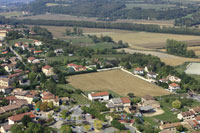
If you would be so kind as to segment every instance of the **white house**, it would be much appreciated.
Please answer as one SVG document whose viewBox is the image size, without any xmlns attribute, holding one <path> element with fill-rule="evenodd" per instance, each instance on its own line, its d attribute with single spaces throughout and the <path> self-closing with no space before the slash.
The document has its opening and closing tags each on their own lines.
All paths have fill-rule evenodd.
<svg viewBox="0 0 200 133">
<path fill-rule="evenodd" d="M 13 124 L 21 122 L 21 121 L 25 115 L 27 115 L 31 118 L 33 118 L 31 119 L 35 118 L 35 115 L 31 112 L 28 112 L 20 114 L 13 116 L 9 117 L 8 120 L 8 125 L 13 125 Z"/>
<path fill-rule="evenodd" d="M 34 57 L 29 57 L 28 59 L 28 63 L 32 63 L 35 59 Z"/>
<path fill-rule="evenodd" d="M 167 79 L 172 82 L 180 83 L 181 81 L 181 79 L 177 77 L 169 75 L 168 77 L 167 75 Z"/>
<path fill-rule="evenodd" d="M 147 78 L 152 79 L 156 79 L 157 78 L 157 74 L 153 72 L 148 72 L 147 74 Z"/>
<path fill-rule="evenodd" d="M 37 40 L 34 40 L 34 44 L 37 46 L 39 46 L 43 45 L 41 41 Z"/>
<path fill-rule="evenodd" d="M 88 96 L 89 100 L 94 101 L 92 100 L 105 101 L 109 100 L 109 93 L 107 92 L 98 92 L 94 93 L 95 92 L 88 94 Z"/>
<path fill-rule="evenodd" d="M 176 92 L 176 91 L 181 89 L 179 85 L 175 83 L 171 83 L 169 86 L 169 88 L 168 88 L 170 92 Z"/>
<path fill-rule="evenodd" d="M 143 68 L 138 67 L 134 69 L 134 74 L 143 75 L 144 73 L 144 72 Z"/>
<path fill-rule="evenodd" d="M 195 113 L 192 111 L 185 111 L 187 112 L 182 112 L 177 115 L 177 118 L 181 120 L 191 120 L 195 118 Z"/>
</svg>

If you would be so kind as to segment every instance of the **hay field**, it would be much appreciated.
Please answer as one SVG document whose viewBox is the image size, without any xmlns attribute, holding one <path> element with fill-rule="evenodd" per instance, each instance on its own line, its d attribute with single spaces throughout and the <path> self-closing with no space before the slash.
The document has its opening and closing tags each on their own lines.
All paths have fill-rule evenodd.
<svg viewBox="0 0 200 133">
<path fill-rule="evenodd" d="M 187 67 L 185 71 L 186 74 L 191 74 L 200 75 L 200 63 L 190 63 Z"/>
<path fill-rule="evenodd" d="M 76 88 L 79 88 L 83 90 L 84 91 L 95 91 L 99 90 L 99 91 L 108 89 L 120 95 L 125 96 L 129 93 L 132 92 L 137 96 L 143 96 L 147 94 L 154 96 L 156 96 L 167 95 L 171 93 L 167 91 L 160 87 L 147 82 L 131 75 L 120 70 L 110 70 L 112 71 L 107 71 L 94 73 L 86 74 L 71 76 L 67 77 L 69 78 L 68 80 L 70 84 Z"/>
<path fill-rule="evenodd" d="M 123 49 L 128 53 L 140 53 L 148 55 L 149 54 L 156 56 L 160 58 L 162 62 L 166 62 L 164 63 L 171 66 L 176 66 L 181 65 L 186 62 L 200 62 L 200 59 L 198 58 L 189 58 L 183 57 L 172 55 L 166 53 L 153 51 L 152 51 L 136 50 L 128 48 Z"/>
</svg>

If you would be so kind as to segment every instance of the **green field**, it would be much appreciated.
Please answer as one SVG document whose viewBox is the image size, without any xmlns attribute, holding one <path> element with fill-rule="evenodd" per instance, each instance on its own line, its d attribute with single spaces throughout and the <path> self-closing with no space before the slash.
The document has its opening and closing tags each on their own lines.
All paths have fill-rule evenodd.
<svg viewBox="0 0 200 133">
<path fill-rule="evenodd" d="M 129 3 L 131 4 L 126 4 L 126 9 L 131 9 L 137 7 L 141 7 L 143 9 L 156 9 L 157 10 L 165 8 L 173 7 L 176 5 L 172 5 L 168 4 L 169 5 L 163 4 L 143 4 Z"/>
<path fill-rule="evenodd" d="M 98 50 L 106 49 L 104 48 L 110 49 L 115 46 L 119 46 L 118 45 L 113 43 L 109 43 L 103 42 L 105 43 L 98 43 L 87 47 L 94 49 L 95 50 L 100 49 Z"/>
<path fill-rule="evenodd" d="M 0 16 L 5 16 L 6 18 L 17 17 L 24 15 L 21 13 L 23 12 L 2 12 L 1 11 Z"/>
</svg>

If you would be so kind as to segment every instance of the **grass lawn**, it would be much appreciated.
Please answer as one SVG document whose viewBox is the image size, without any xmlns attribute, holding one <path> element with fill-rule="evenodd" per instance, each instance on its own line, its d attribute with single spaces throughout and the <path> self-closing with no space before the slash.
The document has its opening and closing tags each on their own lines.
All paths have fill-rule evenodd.
<svg viewBox="0 0 200 133">
<path fill-rule="evenodd" d="M 144 117 L 146 116 L 143 117 L 144 123 L 145 125 L 149 125 L 153 126 L 157 125 L 157 123 L 155 119 L 156 118 L 150 117 Z"/>
<path fill-rule="evenodd" d="M 83 96 L 79 94 L 73 94 L 72 93 L 71 98 L 74 98 L 78 103 L 76 104 L 82 104 L 80 105 L 84 104 L 88 104 L 92 102 Z"/>
<path fill-rule="evenodd" d="M 78 89 L 69 84 L 59 84 L 56 86 L 64 89 L 72 89 L 70 90 Z"/>
<path fill-rule="evenodd" d="M 115 46 L 119 46 L 117 44 L 104 42 L 105 43 L 98 43 L 94 45 L 93 45 L 87 47 L 91 48 L 95 50 L 100 49 L 98 50 L 106 49 L 104 48 L 110 49 Z"/>
<path fill-rule="evenodd" d="M 29 44 L 29 43 L 33 43 L 33 41 L 34 40 L 25 38 L 22 38 L 18 39 L 9 41 L 9 44 L 12 45 L 13 45 L 17 42 L 21 42 Z"/>
<path fill-rule="evenodd" d="M 86 37 L 82 36 L 84 37 L 81 37 L 77 38 L 79 37 L 70 39 L 72 43 L 73 44 L 86 43 L 93 43 L 91 39 L 87 37 Z"/>
<path fill-rule="evenodd" d="M 69 57 L 71 56 L 57 56 L 55 57 L 48 57 L 45 59 L 49 62 L 61 61 L 65 61 L 63 60 L 65 59 L 69 61 L 75 60 L 80 58 L 76 56 Z"/>
<path fill-rule="evenodd" d="M 98 55 L 93 55 L 92 58 L 102 58 L 111 59 L 122 58 L 126 56 L 126 54 L 96 54 Z"/>
</svg>

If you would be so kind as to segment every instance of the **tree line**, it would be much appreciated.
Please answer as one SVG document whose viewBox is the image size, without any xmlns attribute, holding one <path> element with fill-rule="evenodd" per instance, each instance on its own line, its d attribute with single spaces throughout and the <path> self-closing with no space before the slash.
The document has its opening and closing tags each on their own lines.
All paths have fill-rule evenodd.
<svg viewBox="0 0 200 133">
<path fill-rule="evenodd" d="M 25 24 L 28 25 L 38 25 L 57 26 L 61 26 L 78 27 L 97 28 L 111 29 L 115 29 L 135 31 L 142 31 L 160 33 L 166 33 L 177 34 L 196 35 L 200 36 L 200 30 L 196 29 L 185 28 L 183 27 L 178 28 L 174 27 L 161 27 L 158 25 L 149 25 L 143 24 L 125 23 L 118 23 L 104 22 L 100 22 L 82 21 L 64 20 L 34 20 L 26 19 L 24 20 L 8 19 L 4 17 L 0 17 L 0 24 L 4 24 L 21 25 Z"/>
</svg>

